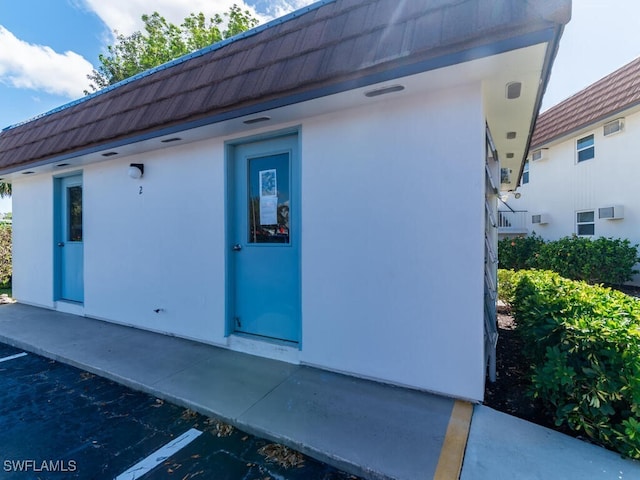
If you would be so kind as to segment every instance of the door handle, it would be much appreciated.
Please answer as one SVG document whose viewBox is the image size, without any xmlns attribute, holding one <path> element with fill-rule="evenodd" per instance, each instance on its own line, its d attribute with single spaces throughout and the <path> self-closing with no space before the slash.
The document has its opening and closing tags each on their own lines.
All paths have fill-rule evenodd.
<svg viewBox="0 0 640 480">
<path fill-rule="evenodd" d="M 235 244 L 232 248 L 233 251 L 240 251 L 242 248 L 243 247 L 239 244 Z"/>
<path fill-rule="evenodd" d="M 64 242 L 58 242 L 58 247 L 62 247 L 64 246 Z"/>
</svg>

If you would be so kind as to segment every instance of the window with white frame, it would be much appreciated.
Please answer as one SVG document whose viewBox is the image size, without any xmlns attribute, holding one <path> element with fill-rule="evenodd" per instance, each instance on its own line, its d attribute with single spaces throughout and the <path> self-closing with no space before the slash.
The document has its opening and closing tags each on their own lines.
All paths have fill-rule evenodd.
<svg viewBox="0 0 640 480">
<path fill-rule="evenodd" d="M 593 133 L 585 137 L 578 139 L 576 144 L 577 148 L 577 163 L 594 158 L 595 154 L 594 137 Z"/>
<path fill-rule="evenodd" d="M 591 210 L 592 211 L 584 211 L 576 213 L 576 229 L 577 235 L 582 236 L 591 236 L 595 234 L 595 211 Z"/>
<path fill-rule="evenodd" d="M 530 183 L 529 182 L 529 161 L 525 161 L 523 169 L 522 180 L 522 185 Z"/>
</svg>

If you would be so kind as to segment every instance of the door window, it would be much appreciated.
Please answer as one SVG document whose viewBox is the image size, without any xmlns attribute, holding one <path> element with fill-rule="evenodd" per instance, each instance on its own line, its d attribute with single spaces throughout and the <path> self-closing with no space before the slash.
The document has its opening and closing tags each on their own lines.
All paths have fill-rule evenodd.
<svg viewBox="0 0 640 480">
<path fill-rule="evenodd" d="M 290 198 L 289 153 L 280 154 L 248 159 L 248 190 L 249 194 L 248 203 L 248 243 L 269 243 L 290 244 Z"/>
<path fill-rule="evenodd" d="M 80 242 L 83 240 L 82 219 L 82 186 L 73 186 L 67 188 L 67 203 L 68 209 L 67 216 L 68 220 L 67 222 L 68 228 L 67 237 L 67 241 L 75 241 Z"/>
</svg>

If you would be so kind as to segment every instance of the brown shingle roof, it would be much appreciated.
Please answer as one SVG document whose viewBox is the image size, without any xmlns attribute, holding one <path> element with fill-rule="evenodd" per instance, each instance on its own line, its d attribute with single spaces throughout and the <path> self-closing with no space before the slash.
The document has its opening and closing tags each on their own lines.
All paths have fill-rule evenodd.
<svg viewBox="0 0 640 480">
<path fill-rule="evenodd" d="M 537 119 L 531 143 L 532 149 L 536 148 L 584 127 L 602 120 L 617 113 L 640 103 L 640 57 L 610 74 L 558 104 L 541 114 Z"/>
<path fill-rule="evenodd" d="M 30 165 L 43 163 L 124 142 L 185 125 L 205 124 L 261 111 L 274 106 L 274 102 L 284 105 L 441 66 L 443 58 L 462 52 L 475 51 L 477 56 L 490 55 L 492 45 L 518 37 L 549 31 L 568 21 L 570 14 L 570 0 L 548 0 L 544 2 L 524 2 L 518 0 L 336 0 L 327 0 L 264 28 L 259 28 L 232 41 L 203 50 L 165 68 L 161 68 L 23 124 L 0 132 L 0 173 L 15 171 Z M 451 63 L 464 60 L 459 57 Z"/>
</svg>

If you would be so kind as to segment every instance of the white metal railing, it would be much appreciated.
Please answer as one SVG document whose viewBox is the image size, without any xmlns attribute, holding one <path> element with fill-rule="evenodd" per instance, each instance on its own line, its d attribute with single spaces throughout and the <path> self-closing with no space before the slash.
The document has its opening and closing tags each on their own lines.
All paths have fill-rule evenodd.
<svg viewBox="0 0 640 480">
<path fill-rule="evenodd" d="M 498 210 L 498 228 L 500 232 L 516 232 L 527 233 L 527 211 L 521 210 Z"/>
</svg>

